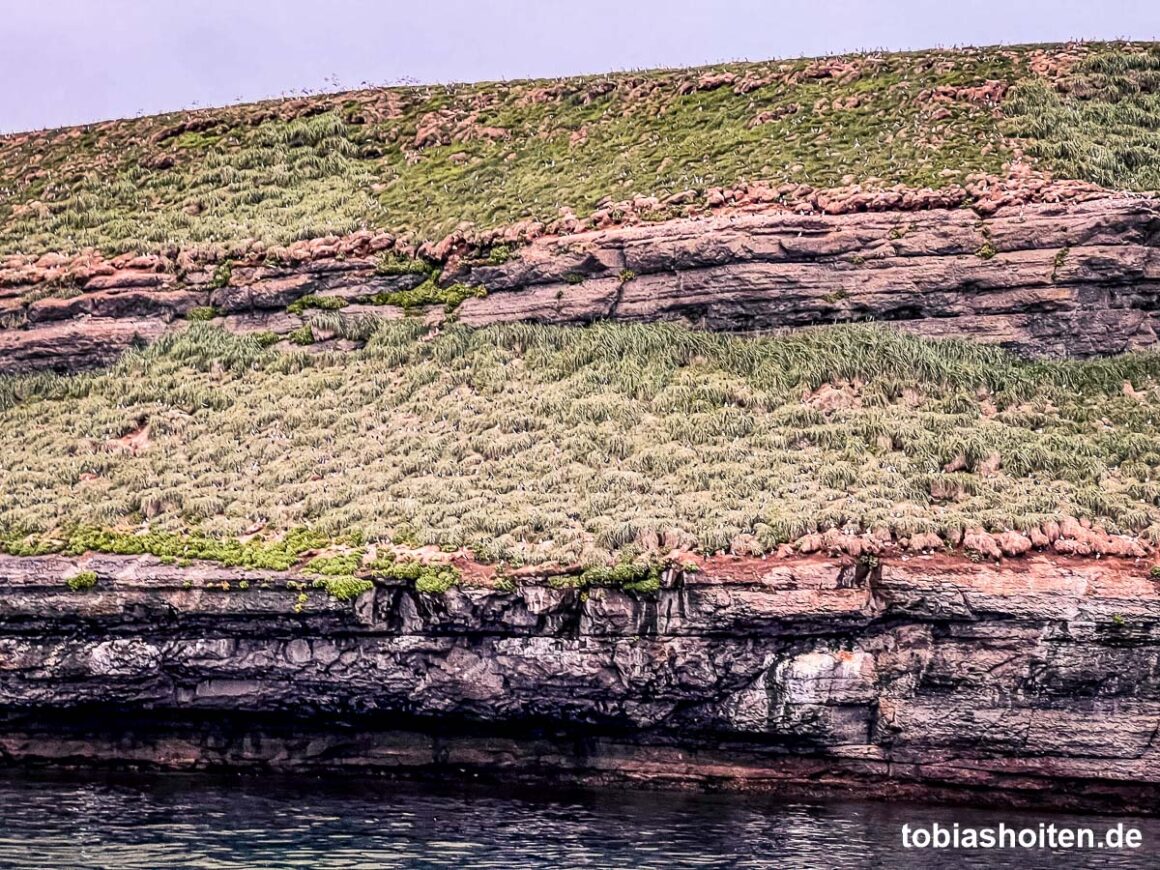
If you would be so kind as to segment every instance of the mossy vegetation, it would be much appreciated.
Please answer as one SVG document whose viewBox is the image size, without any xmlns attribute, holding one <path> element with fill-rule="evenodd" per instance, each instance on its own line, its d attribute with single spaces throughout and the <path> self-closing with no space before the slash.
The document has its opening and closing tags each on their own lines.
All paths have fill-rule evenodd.
<svg viewBox="0 0 1160 870">
<path fill-rule="evenodd" d="M 306 565 L 305 572 L 328 576 L 344 576 L 353 575 L 360 567 L 362 559 L 362 550 L 330 556 L 320 556 L 313 559 Z"/>
<path fill-rule="evenodd" d="M 98 578 L 97 573 L 90 571 L 82 571 L 68 578 L 67 585 L 71 590 L 77 592 L 90 590 L 97 584 Z"/>
<path fill-rule="evenodd" d="M 211 320 L 219 315 L 218 309 L 208 306 L 194 308 L 187 312 L 186 317 L 187 320 L 198 322 L 203 322 Z"/>
<path fill-rule="evenodd" d="M 313 309 L 325 311 L 332 311 L 341 309 L 347 306 L 348 302 L 343 298 L 335 296 L 324 296 L 311 294 L 302 297 L 290 304 L 287 308 L 288 313 L 299 314 L 309 309 Z"/>
<path fill-rule="evenodd" d="M 431 275 L 436 271 L 435 267 L 421 259 L 404 257 L 395 252 L 389 252 L 380 257 L 376 262 L 375 271 L 378 275 L 390 277 L 404 275 Z"/>
<path fill-rule="evenodd" d="M 561 588 L 574 588 L 587 589 L 591 587 L 610 587 L 640 595 L 651 595 L 659 592 L 662 566 L 654 561 L 640 560 L 624 560 L 612 565 L 598 565 L 587 568 L 578 575 L 565 575 L 552 578 L 551 585 Z"/>
<path fill-rule="evenodd" d="M 513 256 L 513 252 L 511 247 L 507 245 L 498 245 L 491 248 L 486 259 L 487 264 L 495 266 L 502 265 L 510 261 Z"/>
<path fill-rule="evenodd" d="M 287 335 L 287 340 L 296 345 L 303 346 L 313 345 L 316 340 L 312 326 L 308 323 L 301 326 Z"/>
<path fill-rule="evenodd" d="M 329 575 L 318 578 L 313 584 L 314 588 L 323 589 L 331 596 L 341 601 L 351 601 L 374 588 L 373 582 L 368 579 L 356 577 L 351 575 Z"/>
<path fill-rule="evenodd" d="M 951 173 L 1000 172 L 1013 153 L 1012 138 L 1023 152 L 1058 172 L 1115 186 L 1156 188 L 1156 48 L 1152 46 L 1090 45 L 1077 69 L 1042 76 L 1030 68 L 1034 47 L 858 55 L 818 61 L 804 59 L 539 81 L 384 89 L 157 116 L 0 139 L 0 254 L 95 247 L 110 252 L 221 245 L 242 251 L 250 238 L 272 246 L 372 226 L 424 241 L 440 238 L 464 221 L 487 229 L 529 219 L 552 221 L 566 208 L 587 215 L 605 198 L 659 197 L 658 220 L 675 213 L 663 200 L 747 180 L 835 187 L 850 178 L 885 185 L 941 186 Z M 1014 86 L 1001 109 L 964 91 L 996 81 Z M 386 262 L 384 275 L 427 266 Z"/>
<path fill-rule="evenodd" d="M 211 287 L 214 289 L 219 289 L 228 285 L 232 277 L 232 263 L 228 261 L 218 265 L 215 269 L 211 281 Z"/>
<path fill-rule="evenodd" d="M 404 319 L 380 325 L 364 349 L 345 354 L 280 353 L 207 324 L 193 324 L 101 373 L 0 378 L 0 434 L 9 448 L 0 458 L 0 523 L 4 551 L 25 555 L 96 550 L 286 570 L 305 554 L 360 532 L 360 541 L 469 550 L 490 564 L 649 564 L 670 550 L 767 552 L 819 529 L 888 530 L 899 538 L 926 531 L 949 536 L 968 527 L 1027 529 L 1066 516 L 1088 518 L 1109 530 L 1160 540 L 1160 353 L 1138 353 L 1087 362 L 1025 362 L 992 347 L 922 340 L 883 327 L 843 326 L 758 338 L 694 332 L 669 324 L 603 324 L 584 329 L 513 324 L 479 330 L 446 324 L 436 336 L 419 320 Z M 105 449 L 106 442 L 138 427 L 149 419 L 151 447 L 135 454 Z M 319 577 L 361 574 L 349 555 L 313 565 Z M 424 568 L 403 563 L 386 569 L 419 580 Z M 441 587 L 446 577 L 430 577 L 423 588 Z M 257 524 L 261 537 L 238 543 Z"/>
<path fill-rule="evenodd" d="M 374 571 L 375 575 L 385 580 L 411 583 L 417 592 L 428 594 L 442 594 L 461 583 L 461 573 L 454 566 L 442 564 L 426 564 L 413 560 L 386 562 L 375 567 Z"/>
<path fill-rule="evenodd" d="M 387 292 L 374 295 L 365 300 L 368 304 L 398 306 L 407 311 L 413 311 L 431 305 L 441 305 L 449 313 L 454 311 L 467 298 L 483 298 L 488 294 L 483 286 L 470 286 L 459 282 L 445 287 L 438 284 L 436 275 L 431 275 L 426 281 L 412 289 Z"/>
<path fill-rule="evenodd" d="M 281 340 L 281 336 L 271 331 L 263 331 L 249 334 L 250 339 L 256 343 L 260 347 L 265 348 L 270 347 L 277 343 Z"/>
<path fill-rule="evenodd" d="M 24 556 L 58 553 L 75 556 L 90 552 L 129 555 L 152 554 L 171 564 L 187 564 L 193 560 L 213 561 L 228 566 L 258 569 L 287 570 L 298 562 L 303 552 L 324 545 L 329 539 L 320 533 L 302 529 L 295 529 L 275 539 L 240 541 L 235 539 L 210 537 L 193 530 L 184 529 L 179 532 L 146 531 L 129 532 L 80 527 L 70 532 L 32 532 L 15 530 L 6 525 L 0 537 L 0 551 L 13 555 Z"/>
</svg>

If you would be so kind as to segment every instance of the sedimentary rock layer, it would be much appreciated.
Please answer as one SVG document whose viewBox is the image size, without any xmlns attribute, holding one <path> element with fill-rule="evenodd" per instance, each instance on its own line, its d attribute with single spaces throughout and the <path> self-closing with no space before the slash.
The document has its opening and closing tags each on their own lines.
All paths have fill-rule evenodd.
<svg viewBox="0 0 1160 870">
<path fill-rule="evenodd" d="M 168 768 L 241 768 L 425 773 L 516 778 L 546 775 L 588 782 L 634 782 L 959 799 L 999 804 L 1154 811 L 1160 791 L 1160 591 L 1142 563 L 1029 555 L 997 566 L 942 555 L 894 558 L 872 567 L 825 556 L 771 560 L 718 558 L 699 573 L 667 572 L 659 594 L 641 597 L 608 588 L 557 589 L 528 580 L 512 591 L 467 587 L 432 596 L 402 585 L 378 585 L 352 602 L 339 602 L 319 590 L 300 591 L 293 577 L 203 566 L 169 567 L 150 557 L 0 558 L 0 761 L 7 764 L 113 764 Z M 64 581 L 83 568 L 99 577 L 92 589 L 73 592 Z"/>
<path fill-rule="evenodd" d="M 1026 204 L 983 217 L 968 209 L 800 215 L 779 211 L 719 215 L 537 239 L 500 265 L 451 257 L 440 280 L 485 288 L 487 296 L 465 300 L 452 315 L 437 306 L 418 312 L 362 303 L 368 297 L 415 287 L 424 275 L 378 275 L 374 256 L 323 258 L 294 267 L 235 267 L 225 282 L 207 270 L 179 275 L 160 271 L 159 261 L 143 258 L 135 268 L 105 269 L 71 293 L 46 297 L 43 285 L 0 287 L 0 371 L 69 370 L 101 364 L 134 342 L 149 342 L 166 329 L 180 328 L 189 311 L 212 308 L 222 326 L 240 332 L 266 331 L 285 336 L 315 316 L 313 312 L 287 313 L 288 305 L 307 295 L 339 296 L 351 303 L 342 314 L 392 318 L 416 313 L 436 323 L 450 316 L 472 326 L 519 321 L 578 325 L 602 319 L 633 321 L 679 320 L 709 330 L 754 331 L 864 320 L 887 321 L 922 335 L 964 337 L 1002 345 L 1026 356 L 1085 357 L 1153 346 L 1160 312 L 1160 202 L 1119 196 L 1083 202 Z M 324 347 L 334 334 L 315 330 Z"/>
</svg>

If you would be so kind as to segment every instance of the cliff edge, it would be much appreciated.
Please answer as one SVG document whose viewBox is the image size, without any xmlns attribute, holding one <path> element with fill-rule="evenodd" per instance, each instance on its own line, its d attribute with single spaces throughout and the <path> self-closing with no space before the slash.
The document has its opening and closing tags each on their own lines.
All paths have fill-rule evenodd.
<svg viewBox="0 0 1160 870">
<path fill-rule="evenodd" d="M 186 769 L 245 769 L 473 777 L 766 790 L 805 796 L 913 797 L 1001 805 L 1154 813 L 1159 787 L 1156 736 L 1160 712 L 1159 586 L 1127 561 L 1032 557 L 994 566 L 929 554 L 868 565 L 820 556 L 787 560 L 716 558 L 666 573 L 656 594 L 558 587 L 529 575 L 508 591 L 478 586 L 429 595 L 407 584 L 379 583 L 345 603 L 316 590 L 305 575 L 164 565 L 149 557 L 0 558 L 0 757 L 8 764 Z M 98 578 L 85 590 L 67 585 L 82 569 Z"/>
</svg>

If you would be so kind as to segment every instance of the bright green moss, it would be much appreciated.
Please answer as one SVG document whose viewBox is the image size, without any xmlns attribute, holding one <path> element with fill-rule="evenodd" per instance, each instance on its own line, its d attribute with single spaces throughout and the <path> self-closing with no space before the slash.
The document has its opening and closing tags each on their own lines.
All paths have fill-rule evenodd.
<svg viewBox="0 0 1160 870">
<path fill-rule="evenodd" d="M 375 273 L 381 276 L 420 275 L 431 275 L 436 271 L 434 266 L 420 259 L 405 257 L 392 251 L 381 256 L 376 263 Z"/>
<path fill-rule="evenodd" d="M 213 561 L 224 565 L 257 569 L 286 570 L 296 564 L 302 552 L 324 546 L 328 541 L 323 535 L 303 529 L 294 530 L 277 541 L 250 540 L 244 543 L 236 540 L 211 538 L 194 533 L 180 534 L 153 531 L 141 535 L 86 528 L 76 530 L 64 537 L 58 538 L 12 534 L 0 540 L 0 550 L 11 555 L 42 555 L 54 552 L 75 556 L 90 552 L 130 555 L 150 554 L 164 559 Z"/>
<path fill-rule="evenodd" d="M 308 346 L 314 344 L 315 338 L 312 327 L 308 324 L 304 324 L 299 328 L 290 333 L 287 338 L 291 343 L 302 346 Z"/>
<path fill-rule="evenodd" d="M 300 298 L 288 306 L 287 311 L 293 314 L 299 314 L 308 309 L 314 309 L 331 311 L 344 308 L 348 304 L 346 300 L 335 296 L 321 296 L 312 294 Z"/>
<path fill-rule="evenodd" d="M 305 569 L 306 573 L 314 573 L 326 576 L 335 576 L 352 575 L 360 568 L 362 560 L 362 551 L 358 551 L 350 553 L 326 557 L 321 556 L 315 558 L 308 563 Z"/>
<path fill-rule="evenodd" d="M 263 331 L 250 334 L 250 336 L 261 348 L 267 348 L 277 343 L 281 340 L 281 336 L 271 331 Z"/>
<path fill-rule="evenodd" d="M 373 588 L 374 584 L 370 580 L 349 575 L 323 576 L 314 581 L 313 586 L 318 589 L 324 589 L 333 597 L 341 601 L 348 601 L 353 600 Z"/>
<path fill-rule="evenodd" d="M 227 261 L 217 266 L 213 274 L 210 287 L 214 289 L 219 289 L 228 285 L 232 277 L 232 264 Z"/>
<path fill-rule="evenodd" d="M 391 561 L 378 564 L 373 570 L 375 575 L 385 580 L 412 583 L 417 592 L 429 594 L 442 594 L 460 583 L 461 573 L 452 565 L 428 565 L 415 561 Z"/>
<path fill-rule="evenodd" d="M 572 588 L 587 589 L 591 587 L 605 587 L 618 588 L 627 592 L 644 595 L 654 594 L 659 591 L 661 567 L 655 563 L 623 561 L 611 566 L 598 566 L 589 568 L 577 575 L 569 575 L 552 578 L 548 584 L 558 588 Z"/>
<path fill-rule="evenodd" d="M 367 298 L 368 304 L 397 306 L 409 311 L 432 305 L 442 305 L 447 312 L 452 312 L 467 298 L 482 298 L 488 294 L 483 286 L 470 286 L 458 283 L 443 288 L 438 284 L 436 276 L 431 276 L 422 284 L 412 289 L 382 293 Z"/>
<path fill-rule="evenodd" d="M 486 262 L 490 265 L 497 266 L 502 265 L 512 260 L 513 252 L 510 246 L 506 245 L 497 245 L 489 250 Z"/>
<path fill-rule="evenodd" d="M 92 588 L 96 585 L 98 578 L 97 573 L 90 571 L 83 571 L 71 577 L 67 580 L 68 587 L 73 591 L 86 591 Z"/>
</svg>

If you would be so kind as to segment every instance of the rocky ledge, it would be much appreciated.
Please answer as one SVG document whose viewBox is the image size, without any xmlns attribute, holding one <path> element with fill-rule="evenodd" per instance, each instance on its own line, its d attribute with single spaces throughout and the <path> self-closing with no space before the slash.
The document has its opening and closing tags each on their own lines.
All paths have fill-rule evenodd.
<svg viewBox="0 0 1160 870">
<path fill-rule="evenodd" d="M 308 578 L 199 565 L 181 569 L 148 557 L 0 557 L 0 763 L 7 765 L 109 765 L 153 768 L 256 769 L 518 778 L 772 790 L 802 795 L 839 793 L 1154 813 L 1160 791 L 1160 590 L 1141 561 L 1030 555 L 998 565 L 940 554 L 857 561 L 820 555 L 782 559 L 715 558 L 696 573 L 670 569 L 656 594 L 640 596 L 608 588 L 568 589 L 526 577 L 509 590 L 469 586 L 434 595 L 383 583 L 345 603 L 309 586 Z"/>
<path fill-rule="evenodd" d="M 419 269 L 390 274 L 381 260 L 395 240 L 366 233 L 311 249 L 311 258 L 294 264 L 273 262 L 180 268 L 158 257 L 121 258 L 50 280 L 53 269 L 11 268 L 0 277 L 0 372 L 67 371 L 105 364 L 131 345 L 148 342 L 192 318 L 211 318 L 232 332 L 261 332 L 273 340 L 295 334 L 297 342 L 318 348 L 353 347 L 340 322 L 417 315 L 437 324 L 451 317 L 472 326 L 519 321 L 578 325 L 602 319 L 633 321 L 678 320 L 709 330 L 755 331 L 864 320 L 888 321 L 925 336 L 964 337 L 1001 345 L 1026 356 L 1087 357 L 1153 346 L 1160 320 L 1160 199 L 1107 196 L 1083 201 L 1018 203 L 983 214 L 965 207 L 808 214 L 761 208 L 536 238 L 520 248 L 473 252 L 450 245 L 413 265 L 442 271 L 432 288 L 455 286 L 466 300 L 458 305 L 399 305 L 367 303 L 400 298 L 429 280 Z M 310 306 L 342 308 L 321 313 Z"/>
</svg>

